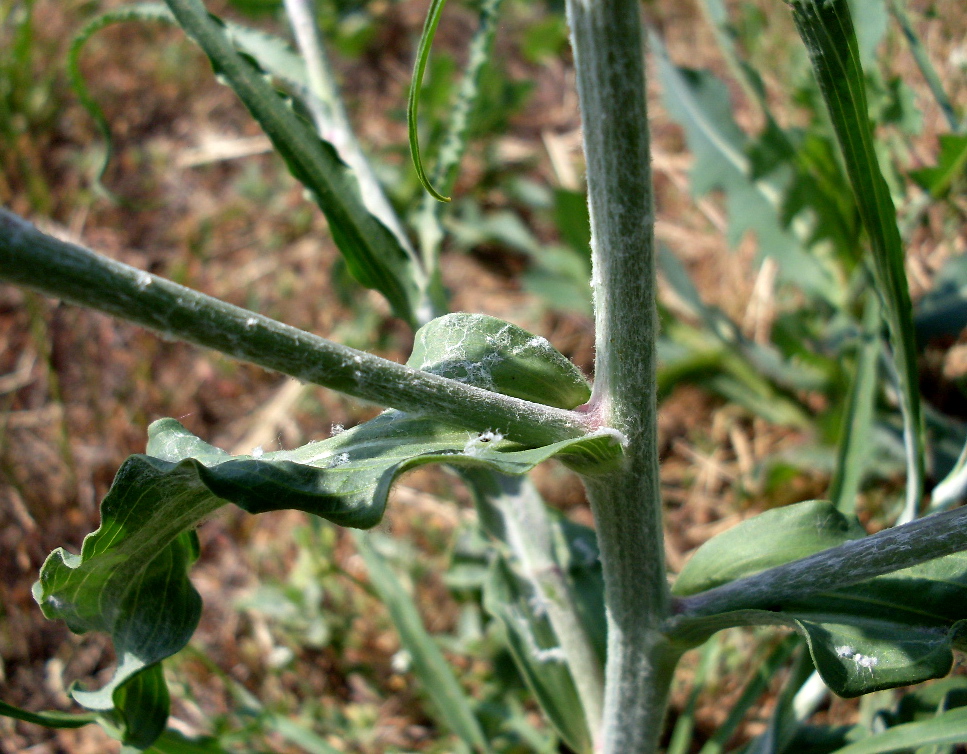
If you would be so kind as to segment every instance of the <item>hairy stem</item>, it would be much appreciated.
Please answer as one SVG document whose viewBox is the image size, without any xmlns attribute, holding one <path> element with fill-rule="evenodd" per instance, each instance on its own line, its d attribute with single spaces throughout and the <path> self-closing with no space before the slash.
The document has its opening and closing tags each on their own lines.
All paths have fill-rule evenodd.
<svg viewBox="0 0 967 754">
<path fill-rule="evenodd" d="M 139 324 L 164 335 L 194 343 L 258 365 L 374 403 L 433 418 L 473 430 L 498 429 L 507 437 L 527 444 L 542 445 L 588 433 L 586 419 L 576 413 L 509 397 L 395 363 L 333 342 L 101 256 L 84 248 L 49 237 L 18 216 L 0 208 L 0 278 L 70 302 L 99 310 Z"/>
<path fill-rule="evenodd" d="M 529 581 L 537 595 L 556 636 L 581 702 L 590 736 L 593 742 L 600 742 L 603 710 L 603 659 L 598 656 L 591 637 L 581 620 L 578 601 L 567 573 L 568 563 L 562 561 L 561 552 L 567 548 L 562 531 L 552 517 L 538 491 L 527 477 L 514 477 L 496 474 L 482 469 L 465 469 L 461 473 L 474 494 L 482 528 L 498 542 L 505 542 L 523 577 Z"/>
<path fill-rule="evenodd" d="M 596 381 L 590 411 L 600 423 L 620 430 L 628 439 L 623 467 L 605 477 L 584 479 L 594 514 L 605 579 L 609 634 L 602 750 L 608 754 L 652 752 L 657 748 L 672 673 L 677 657 L 661 630 L 670 602 L 665 574 L 656 429 L 656 351 L 657 325 L 653 217 L 641 17 L 636 0 L 567 0 L 582 113 L 591 221 L 596 319 Z"/>
<path fill-rule="evenodd" d="M 931 515 L 815 554 L 709 590 L 705 592 L 676 600 L 675 613 L 683 617 L 700 617 L 747 609 L 766 609 L 790 600 L 799 600 L 812 594 L 846 588 L 884 574 L 890 573 L 967 549 L 967 507 Z"/>
</svg>

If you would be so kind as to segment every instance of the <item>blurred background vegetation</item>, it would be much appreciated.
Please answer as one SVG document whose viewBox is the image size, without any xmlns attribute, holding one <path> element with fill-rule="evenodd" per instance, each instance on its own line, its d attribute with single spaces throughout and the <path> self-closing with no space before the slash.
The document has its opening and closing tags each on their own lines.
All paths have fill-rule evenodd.
<svg viewBox="0 0 967 754">
<path fill-rule="evenodd" d="M 872 387 L 850 392 L 855 371 L 882 369 L 877 326 L 860 316 L 866 296 L 862 235 L 815 85 L 785 6 L 776 0 L 653 0 L 645 5 L 652 41 L 649 63 L 658 238 L 662 245 L 661 437 L 670 571 L 677 572 L 692 549 L 753 512 L 812 497 L 857 498 L 856 513 L 871 530 L 893 521 L 902 505 L 902 446 L 895 395 Z M 352 281 L 316 212 L 231 91 L 216 81 L 207 62 L 176 28 L 129 22 L 98 30 L 77 54 L 85 91 L 72 88 L 67 63 L 72 42 L 87 22 L 122 2 L 0 0 L 0 202 L 51 232 L 155 273 L 339 341 L 404 361 L 411 337 L 379 296 Z M 5 285 L 0 287 L 0 619 L 0 698 L 33 709 L 67 705 L 62 678 L 96 681 L 113 663 L 103 636 L 76 637 L 41 616 L 29 591 L 47 552 L 96 528 L 98 504 L 125 456 L 144 450 L 146 424 L 169 415 L 214 444 L 241 452 L 293 447 L 373 416 L 374 408 Z M 206 603 L 200 631 L 169 671 L 184 695 L 173 711 L 183 732 L 214 734 L 229 751 L 448 752 L 455 742 L 440 728 L 348 533 L 293 512 L 251 517 L 226 511 L 200 529 L 203 556 L 192 576 Z M 455 310 L 490 313 L 542 334 L 591 376 L 593 367 L 589 253 L 577 100 L 562 3 L 504 0 L 494 62 L 487 68 L 452 206 L 446 210 L 442 272 Z M 967 8 L 961 0 L 854 2 L 883 164 L 900 212 L 921 348 L 921 388 L 927 403 L 930 485 L 944 478 L 964 446 L 967 411 Z M 371 542 L 392 563 L 467 688 L 480 700 L 504 752 L 562 751 L 531 700 L 479 598 L 483 566 L 466 494 L 454 476 L 422 469 L 405 477 Z M 319 0 L 318 13 L 357 133 L 402 217 L 414 217 L 423 198 L 406 150 L 405 100 L 426 3 L 409 0 Z M 780 651 L 779 636 L 725 633 L 675 690 L 672 717 L 694 715 L 695 746 L 738 742 L 762 731 L 782 678 L 766 679 L 742 716 L 711 741 L 767 651 Z M 451 0 L 440 25 L 421 106 L 427 155 L 438 148 L 477 13 L 476 3 Z M 98 728 L 52 732 L 2 719 L 0 751 L 82 754 L 115 750 Z M 868 406 L 862 475 L 836 479 L 836 450 L 850 400 Z M 544 497 L 575 521 L 592 524 L 577 477 L 552 464 L 535 476 Z M 288 37 L 279 0 L 220 0 L 209 5 L 217 14 Z M 885 700 L 831 701 L 819 712 L 826 721 L 852 723 Z"/>
</svg>

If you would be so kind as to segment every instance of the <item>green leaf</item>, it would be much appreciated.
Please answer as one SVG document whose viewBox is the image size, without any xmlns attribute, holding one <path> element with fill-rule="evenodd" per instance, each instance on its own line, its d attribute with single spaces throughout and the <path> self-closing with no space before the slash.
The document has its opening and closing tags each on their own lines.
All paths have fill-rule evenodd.
<svg viewBox="0 0 967 754">
<path fill-rule="evenodd" d="M 621 452 L 614 437 L 602 433 L 537 448 L 526 448 L 501 438 L 498 427 L 479 435 L 395 411 L 387 411 L 370 421 L 323 441 L 310 443 L 292 451 L 263 452 L 256 447 L 251 455 L 233 456 L 201 441 L 173 419 L 158 420 L 149 429 L 148 456 L 132 456 L 126 463 L 147 464 L 176 475 L 193 468 L 184 481 L 192 487 L 205 487 L 211 494 L 253 513 L 284 509 L 300 509 L 344 526 L 369 529 L 381 520 L 390 486 L 397 476 L 413 468 L 430 463 L 486 467 L 510 475 L 522 474 L 556 455 L 578 464 L 612 460 Z"/>
<path fill-rule="evenodd" d="M 438 318 L 425 325 L 416 333 L 413 351 L 407 364 L 415 368 L 522 399 L 571 410 L 590 399 L 590 387 L 580 371 L 545 339 L 499 319 L 480 314 L 456 313 Z"/>
<path fill-rule="evenodd" d="M 776 601 L 766 610 L 742 610 L 684 622 L 678 630 L 697 636 L 731 625 L 767 624 L 792 626 L 806 638 L 812 659 L 827 685 L 840 696 L 853 696 L 939 677 L 948 673 L 953 663 L 952 647 L 963 645 L 963 628 L 967 613 L 967 553 L 956 553 L 841 589 Z M 814 501 L 769 511 L 740 524 L 702 546 L 684 568 L 673 588 L 675 595 L 691 595 L 865 536 L 857 520 L 843 516 L 831 503 Z"/>
<path fill-rule="evenodd" d="M 411 156 L 420 182 L 431 196 L 442 202 L 450 202 L 450 198 L 439 193 L 431 184 L 424 169 L 419 144 L 418 117 L 420 93 L 424 74 L 437 27 L 445 4 L 445 0 L 431 0 L 417 52 L 414 70 L 408 97 L 407 119 Z"/>
<path fill-rule="evenodd" d="M 420 320 L 424 307 L 420 283 L 423 272 L 407 239 L 389 228 L 370 207 L 355 174 L 345 163 L 333 145 L 319 138 L 310 124 L 301 119 L 265 78 L 252 55 L 240 55 L 233 42 L 231 28 L 209 14 L 200 0 L 168 0 L 167 4 L 185 31 L 207 54 L 217 75 L 233 89 L 266 133 L 294 176 L 304 185 L 326 216 L 333 237 L 354 277 L 365 286 L 376 289 L 386 297 L 396 315 L 413 324 Z"/>
<path fill-rule="evenodd" d="M 139 608 L 129 602 L 126 606 L 135 620 L 124 625 L 114 624 L 112 634 L 116 648 L 125 647 L 123 661 L 119 666 L 112 681 L 97 691 L 83 691 L 75 685 L 71 688 L 71 695 L 81 706 L 101 712 L 101 716 L 116 727 L 124 744 L 142 750 L 153 744 L 165 730 L 170 708 L 170 698 L 160 660 L 147 665 L 144 660 L 146 637 L 142 627 L 136 624 Z M 142 579 L 138 590 L 169 587 L 169 581 L 157 577 Z M 184 585 L 186 591 L 194 592 L 193 587 L 186 581 L 174 584 L 176 589 Z M 164 657 L 164 649 L 157 649 L 154 655 Z M 193 615 L 192 630 L 197 625 L 198 615 Z M 177 630 L 164 634 L 177 637 Z M 143 591 L 135 599 L 145 600 Z M 184 615 L 192 615 L 189 606 Z M 171 625 L 177 627 L 177 618 Z M 177 564 L 173 571 L 179 572 Z"/>
<path fill-rule="evenodd" d="M 69 729 L 78 728 L 92 723 L 97 722 L 97 715 L 89 713 L 76 714 L 57 711 L 37 712 L 30 712 L 4 702 L 0 701 L 0 715 L 54 729 Z"/>
<path fill-rule="evenodd" d="M 943 196 L 955 181 L 967 174 L 967 134 L 944 134 L 939 137 L 940 147 L 940 152 L 935 166 L 918 170 L 911 171 L 910 176 L 916 183 L 935 197 Z"/>
<path fill-rule="evenodd" d="M 912 309 L 904 266 L 904 253 L 896 220 L 896 213 L 888 186 L 881 172 L 876 155 L 856 37 L 847 0 L 789 0 L 797 28 L 806 46 L 841 149 L 857 206 L 872 247 L 872 266 L 877 289 L 884 302 L 884 314 L 890 329 L 894 360 L 899 378 L 908 466 L 906 520 L 914 517 L 920 504 L 924 471 L 922 426 Z"/>
<path fill-rule="evenodd" d="M 475 752 L 487 752 L 491 750 L 487 743 L 479 723 L 474 715 L 470 701 L 440 649 L 426 630 L 414 601 L 397 578 L 382 556 L 365 535 L 358 533 L 355 539 L 356 546 L 366 565 L 371 584 L 386 607 L 399 634 L 401 642 L 411 658 L 414 672 L 439 714 L 442 722 Z"/>
<path fill-rule="evenodd" d="M 177 21 L 169 8 L 162 2 L 133 3 L 101 14 L 87 23 L 73 39 L 68 53 L 67 67 L 70 83 L 82 105 L 94 121 L 105 142 L 105 152 L 95 177 L 95 184 L 100 187 L 111 158 L 113 141 L 109 125 L 101 108 L 90 92 L 80 66 L 81 54 L 88 41 L 98 32 L 114 24 L 135 21 L 146 23 L 161 23 L 177 25 Z M 282 40 L 244 25 L 228 22 L 226 26 L 236 47 L 241 51 L 257 60 L 260 67 L 298 90 L 306 90 L 307 84 L 304 61 Z"/>
<path fill-rule="evenodd" d="M 880 320 L 879 302 L 875 295 L 867 295 L 864 328 L 859 347 L 850 391 L 841 425 L 836 467 L 828 494 L 838 509 L 846 515 L 853 514 L 862 480 L 867 470 L 873 445 L 872 440 L 874 411 L 877 392 L 877 366 L 881 355 Z"/>
<path fill-rule="evenodd" d="M 484 605 L 486 610 L 501 622 L 506 632 L 509 647 L 519 670 L 549 720 L 572 749 L 582 753 L 591 751 L 591 743 L 580 698 L 546 614 L 538 609 L 540 602 L 531 583 L 515 573 L 503 557 L 498 556 L 493 560 L 484 592 Z"/>
<path fill-rule="evenodd" d="M 71 694 L 78 703 L 107 717 L 119 730 L 123 742 L 145 748 L 163 731 L 167 719 L 169 699 L 159 662 L 184 647 L 198 623 L 202 600 L 187 579 L 187 571 L 198 555 L 197 540 L 190 529 L 206 512 L 222 505 L 205 490 L 179 490 L 164 506 L 160 502 L 166 482 L 178 486 L 179 474 L 165 475 L 135 455 L 123 465 L 101 507 L 102 525 L 84 540 L 80 557 L 57 548 L 46 560 L 33 594 L 48 619 L 63 619 L 74 632 L 101 631 L 111 634 L 119 663 L 113 679 L 99 691 L 89 692 L 72 687 Z M 159 600 L 164 613 L 158 616 Z"/>
<path fill-rule="evenodd" d="M 292 451 L 263 452 L 255 448 L 251 455 L 234 457 L 200 440 L 173 419 L 159 420 L 149 428 L 148 455 L 133 455 L 123 465 L 101 507 L 101 527 L 85 539 L 80 557 L 57 549 L 46 561 L 34 594 L 48 618 L 65 620 L 74 632 L 97 630 L 110 633 L 121 661 L 112 681 L 98 692 L 73 692 L 83 705 L 113 715 L 132 743 L 145 746 L 164 729 L 168 700 L 159 662 L 184 647 L 197 625 L 201 603 L 186 574 L 198 553 L 193 527 L 228 501 L 252 513 L 292 508 L 318 515 L 341 525 L 368 528 L 380 522 L 392 482 L 404 471 L 430 462 L 489 468 L 504 474 L 522 474 L 557 454 L 577 465 L 612 460 L 620 455 L 620 446 L 611 434 L 594 435 L 539 448 L 527 448 L 502 439 L 498 428 L 478 435 L 391 410 L 354 429 Z M 513 384 L 528 372 L 509 372 Z"/>
<path fill-rule="evenodd" d="M 662 86 L 664 103 L 670 115 L 684 127 L 688 146 L 696 159 L 690 175 L 692 195 L 700 197 L 714 190 L 725 191 L 729 221 L 728 241 L 735 246 L 747 231 L 755 231 L 761 255 L 774 257 L 779 263 L 783 280 L 798 285 L 802 290 L 825 299 L 835 290 L 835 284 L 815 258 L 808 254 L 795 234 L 783 226 L 781 214 L 784 203 L 784 193 L 792 178 L 789 166 L 774 168 L 768 178 L 754 175 L 754 167 L 747 155 L 749 140 L 734 120 L 727 87 L 710 72 L 679 68 L 671 62 L 658 36 L 652 33 L 649 38 L 658 63 L 658 73 Z"/>
<path fill-rule="evenodd" d="M 886 754 L 890 752 L 904 752 L 928 746 L 937 746 L 947 744 L 958 744 L 967 742 L 967 709 L 961 707 L 941 714 L 932 719 L 895 726 L 877 735 L 856 742 L 838 750 L 835 754 Z"/>
<path fill-rule="evenodd" d="M 768 511 L 753 517 L 709 540 L 697 550 L 678 576 L 673 587 L 673 594 L 680 596 L 692 595 L 787 562 L 793 561 L 847 541 L 864 537 L 866 533 L 857 521 L 840 514 L 833 505 L 825 501 L 809 501 Z"/>
</svg>

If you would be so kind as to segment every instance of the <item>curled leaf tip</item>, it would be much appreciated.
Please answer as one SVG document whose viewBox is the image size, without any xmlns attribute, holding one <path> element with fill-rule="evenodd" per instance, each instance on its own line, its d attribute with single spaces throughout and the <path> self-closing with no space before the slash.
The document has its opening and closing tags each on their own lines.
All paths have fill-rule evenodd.
<svg viewBox="0 0 967 754">
<path fill-rule="evenodd" d="M 430 195 L 442 202 L 450 202 L 451 198 L 442 194 L 433 187 L 424 169 L 419 146 L 418 119 L 419 98 L 426 66 L 435 33 L 446 0 L 431 0 L 431 2 L 418 47 L 412 82 L 409 92 L 407 112 L 408 133 L 411 155 L 419 180 Z"/>
</svg>

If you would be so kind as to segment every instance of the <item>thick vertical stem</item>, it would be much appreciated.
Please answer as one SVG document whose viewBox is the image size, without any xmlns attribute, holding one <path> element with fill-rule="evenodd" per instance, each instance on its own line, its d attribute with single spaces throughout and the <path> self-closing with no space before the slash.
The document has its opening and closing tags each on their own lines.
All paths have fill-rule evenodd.
<svg viewBox="0 0 967 754">
<path fill-rule="evenodd" d="M 583 121 L 592 232 L 597 343 L 596 383 L 591 408 L 599 423 L 618 429 L 627 437 L 626 460 L 619 471 L 585 479 L 595 518 L 604 569 L 609 623 L 609 651 L 606 675 L 603 751 L 612 754 L 651 752 L 657 747 L 671 676 L 677 657 L 659 628 L 669 612 L 669 594 L 665 575 L 656 428 L 656 354 L 657 322 L 652 199 L 641 18 L 637 0 L 567 0 Z"/>
</svg>

